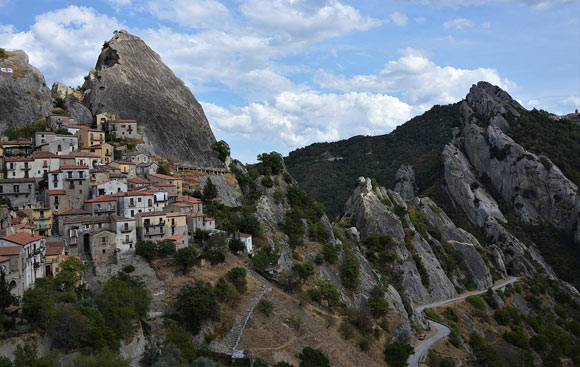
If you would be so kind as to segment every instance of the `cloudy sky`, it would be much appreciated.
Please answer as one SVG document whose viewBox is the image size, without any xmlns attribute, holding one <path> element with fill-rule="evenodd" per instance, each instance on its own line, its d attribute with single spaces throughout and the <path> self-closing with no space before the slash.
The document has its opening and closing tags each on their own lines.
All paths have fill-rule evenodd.
<svg viewBox="0 0 580 367">
<path fill-rule="evenodd" d="M 580 106 L 580 0 L 231 0 L 105 0 L 101 1 L 21 0 L 0 0 L 0 48 L 25 49 L 34 65 L 44 73 L 48 84 L 58 80 L 73 86 L 82 85 L 83 77 L 95 63 L 103 42 L 111 38 L 114 30 L 125 29 L 143 38 L 190 88 L 202 104 L 217 138 L 229 142 L 235 157 L 247 162 L 255 161 L 257 153 L 274 150 L 285 154 L 294 149 L 315 142 L 337 140 L 360 134 L 373 135 L 386 133 L 435 104 L 447 104 L 463 98 L 473 82 L 485 80 L 503 87 L 528 108 L 542 108 L 557 113 L 567 113 Z"/>
</svg>

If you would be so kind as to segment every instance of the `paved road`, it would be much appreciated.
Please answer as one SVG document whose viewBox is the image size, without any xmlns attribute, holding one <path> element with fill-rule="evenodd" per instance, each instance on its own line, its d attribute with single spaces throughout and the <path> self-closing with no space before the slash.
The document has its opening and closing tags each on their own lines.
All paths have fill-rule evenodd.
<svg viewBox="0 0 580 367">
<path fill-rule="evenodd" d="M 445 325 L 428 319 L 429 326 L 436 329 L 436 334 L 427 339 L 415 347 L 414 353 L 408 358 L 408 367 L 419 367 L 422 357 L 426 354 L 430 347 L 439 341 L 445 338 L 450 334 L 450 329 Z M 442 306 L 456 301 L 461 300 L 473 295 L 479 295 L 487 292 L 487 289 L 449 299 L 419 306 L 415 308 L 415 312 L 421 313 L 424 309 Z M 508 280 L 492 287 L 495 290 L 502 288 L 518 280 L 520 277 L 509 277 Z"/>
</svg>

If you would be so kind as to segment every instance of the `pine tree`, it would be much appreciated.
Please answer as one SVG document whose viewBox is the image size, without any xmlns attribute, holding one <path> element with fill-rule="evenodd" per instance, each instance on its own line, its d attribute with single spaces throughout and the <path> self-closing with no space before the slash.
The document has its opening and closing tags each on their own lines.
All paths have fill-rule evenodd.
<svg viewBox="0 0 580 367">
<path fill-rule="evenodd" d="M 4 272 L 2 272 L 0 276 L 0 309 L 3 308 L 10 306 L 13 298 L 10 292 L 9 286 L 6 281 Z"/>
<path fill-rule="evenodd" d="M 213 183 L 209 177 L 203 190 L 203 200 L 207 202 L 211 201 L 217 198 L 218 193 L 217 188 Z"/>
</svg>

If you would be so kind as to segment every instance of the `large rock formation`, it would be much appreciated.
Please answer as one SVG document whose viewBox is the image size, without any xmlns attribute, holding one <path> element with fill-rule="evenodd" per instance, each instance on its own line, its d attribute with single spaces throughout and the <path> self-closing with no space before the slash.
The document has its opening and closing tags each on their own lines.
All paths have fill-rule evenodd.
<svg viewBox="0 0 580 367">
<path fill-rule="evenodd" d="M 417 191 L 417 186 L 415 180 L 415 175 L 414 171 L 412 167 L 408 165 L 402 165 L 398 170 L 396 174 L 396 182 L 394 190 L 399 193 L 403 200 L 407 201 L 412 200 L 415 196 L 415 191 Z"/>
<path fill-rule="evenodd" d="M 164 64 L 159 56 L 139 38 L 124 31 L 120 31 L 109 41 L 105 43 L 95 67 L 86 78 L 83 86 L 86 91 L 82 103 L 89 108 L 93 115 L 103 112 L 109 112 L 121 119 L 136 119 L 144 131 L 146 139 L 154 154 L 175 160 L 202 166 L 224 166 L 213 149 L 215 138 L 200 104 L 181 80 Z"/>
<path fill-rule="evenodd" d="M 46 85 L 44 77 L 39 70 L 29 64 L 29 59 L 27 54 L 23 50 L 7 51 L 0 49 L 0 67 L 5 68 L 11 68 L 13 72 L 0 71 L 0 132 L 9 127 L 14 127 L 20 124 L 30 124 L 50 114 L 52 109 L 52 102 L 50 91 Z"/>
<path fill-rule="evenodd" d="M 68 113 L 70 118 L 71 118 L 79 123 L 84 124 L 90 125 L 93 121 L 93 117 L 91 111 L 79 101 L 73 94 L 70 94 L 65 97 L 63 102 L 64 108 Z"/>
</svg>

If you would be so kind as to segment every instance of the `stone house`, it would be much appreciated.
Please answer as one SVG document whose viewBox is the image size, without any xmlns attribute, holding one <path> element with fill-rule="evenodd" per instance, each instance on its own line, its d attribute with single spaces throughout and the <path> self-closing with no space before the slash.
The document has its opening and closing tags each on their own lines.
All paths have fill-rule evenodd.
<svg viewBox="0 0 580 367">
<path fill-rule="evenodd" d="M 57 134 L 54 132 L 35 132 L 35 143 L 36 149 L 41 151 L 53 153 L 57 155 L 67 155 L 71 153 L 79 150 L 79 146 L 78 137 L 73 135 L 65 135 Z"/>
<path fill-rule="evenodd" d="M 4 179 L 0 180 L 0 197 L 9 199 L 13 208 L 17 209 L 21 209 L 29 207 L 33 205 L 37 202 L 39 195 L 37 181 L 33 178 L 22 178 L 18 179 Z"/>
<path fill-rule="evenodd" d="M 45 268 L 44 272 L 46 277 L 53 277 L 57 275 L 59 271 L 59 264 L 67 257 L 65 253 L 65 246 L 63 245 L 61 246 L 47 246 L 45 252 L 45 262 L 44 266 Z"/>
<path fill-rule="evenodd" d="M 203 230 L 207 231 L 211 231 L 215 230 L 216 226 L 216 223 L 214 218 L 208 217 L 204 217 L 203 222 Z"/>
<path fill-rule="evenodd" d="M 141 137 L 138 131 L 137 126 L 137 120 L 108 120 L 106 123 L 107 130 L 111 137 L 119 139 L 127 138 L 132 139 L 140 139 Z"/>
<path fill-rule="evenodd" d="M 69 155 L 70 157 L 74 157 L 75 161 L 74 165 L 81 165 L 91 167 L 96 167 L 102 164 L 101 156 L 96 153 L 92 153 L 85 151 L 80 151 L 78 152 L 74 152 Z"/>
<path fill-rule="evenodd" d="M 22 212 L 24 212 L 34 224 L 38 230 L 38 234 L 44 236 L 51 236 L 52 234 L 53 223 L 52 208 L 49 206 L 45 205 L 43 201 L 39 201 L 33 205 L 29 208 L 22 209 Z"/>
<path fill-rule="evenodd" d="M 81 151 L 91 155 L 92 156 L 99 156 L 101 164 L 107 164 L 113 161 L 113 148 L 111 144 L 107 143 L 103 143 L 101 144 L 95 145 L 88 147 L 82 148 Z"/>
<path fill-rule="evenodd" d="M 6 178 L 10 179 L 25 178 L 42 178 L 42 175 L 36 175 L 33 167 L 34 159 L 25 157 L 5 157 L 6 174 Z"/>
<path fill-rule="evenodd" d="M 150 162 L 152 163 L 137 163 L 136 168 L 136 174 L 139 176 L 148 177 L 148 175 L 153 173 L 157 173 L 158 168 L 158 164 L 154 162 Z"/>
<path fill-rule="evenodd" d="M 107 216 L 81 216 L 77 217 L 69 218 L 63 220 L 63 225 L 61 233 L 68 245 L 68 254 L 74 256 L 82 256 L 91 253 L 90 244 L 90 235 L 89 231 L 95 231 L 103 229 L 107 229 L 110 230 L 111 224 L 111 219 Z"/>
<path fill-rule="evenodd" d="M 5 157 L 27 157 L 31 155 L 33 151 L 33 145 L 32 140 L 22 139 L 24 140 L 18 140 L 12 141 L 4 140 L 0 142 L 0 146 L 2 151 L 2 155 Z"/>
<path fill-rule="evenodd" d="M 13 287 L 12 280 L 9 284 L 10 288 L 16 289 L 13 294 L 20 297 L 25 291 L 33 285 L 36 279 L 44 277 L 45 236 L 35 235 L 23 232 L 10 235 L 0 238 L 0 248 L 11 248 L 10 250 L 0 250 L 0 256 L 11 257 L 11 269 L 18 270 L 18 278 Z M 14 247 L 20 247 L 20 250 L 15 249 Z"/>
<path fill-rule="evenodd" d="M 49 152 L 36 151 L 32 153 L 34 161 L 32 170 L 35 177 L 44 178 L 47 172 L 58 169 L 60 166 L 61 161 L 59 156 L 53 153 Z"/>
<path fill-rule="evenodd" d="M 116 234 L 116 248 L 121 252 L 134 251 L 137 240 L 136 220 L 133 218 L 125 218 L 117 216 L 111 216 L 112 224 L 112 229 Z"/>
<path fill-rule="evenodd" d="M 114 161 L 109 164 L 109 165 L 115 168 L 119 169 L 122 174 L 126 175 L 127 178 L 135 178 L 136 176 L 136 164 L 132 162 L 126 161 Z"/>
<path fill-rule="evenodd" d="M 92 197 L 94 197 L 106 195 L 110 195 L 121 192 L 127 192 L 127 184 L 119 180 L 115 179 L 116 180 L 105 180 L 91 185 L 91 193 Z"/>
<path fill-rule="evenodd" d="M 174 235 L 167 238 L 167 240 L 171 241 L 175 246 L 177 251 L 183 248 L 184 248 L 188 245 L 189 239 L 188 241 L 188 236 L 185 234 L 180 233 Z"/>
<path fill-rule="evenodd" d="M 190 237 L 190 238 L 195 235 L 195 233 L 198 229 L 203 230 L 204 230 L 204 217 L 203 213 L 185 213 L 187 221 L 188 229 L 188 233 Z"/>
<path fill-rule="evenodd" d="M 95 123 L 96 129 L 103 130 L 104 130 L 105 127 L 107 123 L 107 121 L 116 119 L 115 118 L 115 116 L 116 115 L 105 112 L 103 113 L 97 114 L 95 117 Z"/>
<path fill-rule="evenodd" d="M 90 199 L 85 201 L 84 209 L 94 216 L 105 215 L 103 216 L 116 215 L 117 213 L 117 202 L 116 198 L 111 195 L 105 195 Z"/>
<path fill-rule="evenodd" d="M 152 192 L 144 191 L 142 192 L 121 192 L 113 195 L 117 200 L 118 215 L 127 218 L 135 218 L 136 215 L 140 213 L 153 212 L 155 207 L 155 196 Z"/>
<path fill-rule="evenodd" d="M 66 229 L 65 231 L 64 221 L 68 219 L 74 218 L 89 217 L 91 216 L 89 212 L 83 209 L 77 209 L 70 207 L 68 207 L 53 213 L 53 234 L 62 236 L 66 235 Z"/>
<path fill-rule="evenodd" d="M 183 190 L 183 179 L 166 175 L 154 173 L 150 173 L 152 174 L 149 174 L 149 178 L 152 184 L 169 184 L 175 186 L 178 194 L 181 194 Z"/>
<path fill-rule="evenodd" d="M 131 179 L 127 179 L 127 183 L 128 189 L 132 191 L 141 189 L 149 187 L 150 185 L 149 181 L 139 178 L 129 178 Z"/>
<path fill-rule="evenodd" d="M 79 147 L 80 149 L 93 147 L 105 143 L 105 132 L 101 130 L 89 128 L 83 125 L 77 125 L 82 127 L 75 134 L 79 139 Z"/>
<path fill-rule="evenodd" d="M 47 178 L 48 182 L 47 199 L 47 203 L 56 210 L 69 207 L 77 208 L 82 208 L 84 201 L 90 196 L 89 183 L 89 170 L 87 166 L 78 166 L 63 166 L 58 170 L 50 171 Z"/>
<path fill-rule="evenodd" d="M 136 218 L 137 232 L 137 237 L 139 241 L 161 241 L 167 238 L 168 234 L 167 225 L 167 217 L 165 212 L 149 212 L 147 213 L 139 213 Z"/>
<path fill-rule="evenodd" d="M 127 160 L 137 164 L 144 163 L 151 163 L 155 160 L 152 157 L 146 154 L 142 153 L 132 153 L 127 155 Z"/>
<path fill-rule="evenodd" d="M 94 264 L 96 272 L 98 273 L 103 270 L 102 267 L 109 264 L 116 264 L 118 261 L 118 254 L 116 246 L 116 234 L 112 231 L 108 229 L 94 229 L 83 235 L 88 236 L 89 242 L 89 251 L 85 248 L 81 256 L 84 260 L 90 261 Z"/>
<path fill-rule="evenodd" d="M 187 215 L 178 213 L 166 213 L 168 234 L 169 236 L 173 236 L 178 234 L 182 234 L 186 236 L 185 241 L 187 243 L 189 238 L 188 233 L 189 233 L 187 223 Z"/>
</svg>

